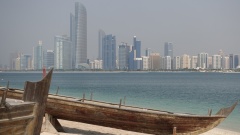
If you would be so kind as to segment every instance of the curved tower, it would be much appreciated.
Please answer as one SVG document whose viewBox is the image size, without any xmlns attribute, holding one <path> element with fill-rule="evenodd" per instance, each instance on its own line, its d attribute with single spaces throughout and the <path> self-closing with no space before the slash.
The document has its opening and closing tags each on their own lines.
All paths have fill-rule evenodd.
<svg viewBox="0 0 240 135">
<path fill-rule="evenodd" d="M 76 65 L 75 63 L 76 68 L 79 68 L 80 65 L 84 63 L 87 63 L 87 12 L 85 6 L 79 2 L 76 2 L 75 5 L 75 36 L 76 52 L 75 57 L 76 55 Z"/>
</svg>

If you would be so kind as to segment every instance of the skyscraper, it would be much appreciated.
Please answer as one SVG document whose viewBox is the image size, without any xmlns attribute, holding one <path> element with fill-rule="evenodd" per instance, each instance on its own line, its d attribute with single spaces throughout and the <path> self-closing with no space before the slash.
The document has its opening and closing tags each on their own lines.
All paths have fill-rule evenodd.
<svg viewBox="0 0 240 135">
<path fill-rule="evenodd" d="M 135 38 L 137 37 L 135 35 L 133 38 L 133 50 L 136 50 L 136 58 L 141 58 L 141 41 L 139 41 Z"/>
<path fill-rule="evenodd" d="M 76 68 L 80 68 L 82 64 L 87 63 L 87 13 L 86 9 L 84 5 L 78 2 L 76 2 L 75 5 L 75 39 L 76 49 L 75 47 L 76 53 L 76 62 L 75 66 Z"/>
<path fill-rule="evenodd" d="M 21 54 L 20 59 L 20 66 L 21 70 L 30 70 L 31 68 L 31 55 L 25 54 Z"/>
<path fill-rule="evenodd" d="M 209 68 L 208 67 L 208 54 L 206 53 L 199 53 L 198 56 L 197 66 L 200 68 L 205 69 Z"/>
<path fill-rule="evenodd" d="M 168 42 L 165 42 L 164 47 L 164 56 L 170 56 L 171 58 L 172 60 L 173 58 L 173 47 L 172 43 Z"/>
<path fill-rule="evenodd" d="M 160 68 L 160 60 L 161 58 L 159 53 L 151 53 L 149 57 L 150 61 L 150 65 L 149 63 L 150 67 L 148 67 L 152 70 L 159 70 Z"/>
<path fill-rule="evenodd" d="M 173 59 L 173 69 L 175 70 L 180 69 L 180 56 L 175 56 Z"/>
<path fill-rule="evenodd" d="M 71 59 L 72 61 L 71 48 L 72 50 L 71 46 L 71 42 L 69 38 L 70 37 L 64 36 L 55 36 L 54 43 L 54 68 L 57 69 L 72 69 L 72 63 Z"/>
<path fill-rule="evenodd" d="M 42 41 L 40 40 L 38 45 L 33 48 L 33 69 L 38 70 L 42 69 L 43 65 L 43 52 L 42 45 Z"/>
<path fill-rule="evenodd" d="M 116 40 L 115 36 L 114 36 L 110 34 L 111 35 L 108 35 L 104 36 L 103 40 L 102 49 L 102 53 L 103 65 L 103 69 L 106 70 L 115 70 L 116 68 Z"/>
<path fill-rule="evenodd" d="M 43 54 L 45 54 L 43 56 L 44 58 L 43 62 L 44 60 L 43 64 L 44 63 L 45 68 L 49 69 L 53 67 L 54 67 L 54 51 L 52 50 L 45 50 Z"/>
<path fill-rule="evenodd" d="M 128 70 L 138 70 L 137 66 L 138 67 L 137 61 L 138 62 L 138 64 L 140 59 L 137 60 L 137 58 L 141 58 L 141 41 L 137 41 L 136 36 L 134 36 L 133 39 L 133 44 L 132 49 L 129 55 L 129 63 Z"/>
<path fill-rule="evenodd" d="M 130 46 L 129 46 L 125 43 L 121 43 L 123 44 L 119 45 L 119 50 L 118 48 L 119 52 L 119 58 L 118 56 L 119 62 L 118 60 L 119 64 L 119 68 L 120 70 L 124 70 L 128 69 L 128 60 L 129 54 Z"/>
<path fill-rule="evenodd" d="M 145 56 L 149 57 L 151 52 L 151 49 L 150 48 L 146 48 L 145 52 Z"/>
<path fill-rule="evenodd" d="M 70 33 L 71 47 L 72 51 L 71 49 L 72 54 L 71 52 L 72 56 L 72 68 L 75 68 L 76 66 L 76 31 L 75 27 L 76 29 L 75 24 L 75 17 L 71 12 L 70 15 Z"/>
<path fill-rule="evenodd" d="M 105 35 L 105 32 L 103 30 L 99 30 L 98 35 L 98 59 L 101 60 L 102 60 L 102 49 L 103 39 Z"/>
<path fill-rule="evenodd" d="M 221 55 L 213 55 L 212 58 L 212 69 L 221 69 L 222 68 L 221 65 L 222 65 L 221 60 Z"/>
</svg>

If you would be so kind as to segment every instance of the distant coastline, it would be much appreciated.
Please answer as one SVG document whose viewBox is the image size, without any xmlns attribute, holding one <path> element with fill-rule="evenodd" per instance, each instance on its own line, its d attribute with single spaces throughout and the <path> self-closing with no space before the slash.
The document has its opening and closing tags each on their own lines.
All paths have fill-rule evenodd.
<svg viewBox="0 0 240 135">
<path fill-rule="evenodd" d="M 206 73 L 206 72 L 213 73 L 240 73 L 240 70 L 167 70 L 149 71 L 144 70 L 134 71 L 124 71 L 116 70 L 112 71 L 96 70 L 54 70 L 55 73 L 150 73 L 159 72 L 176 73 L 185 73 L 189 72 L 189 73 L 193 72 Z M 42 70 L 0 70 L 0 73 L 42 73 Z"/>
</svg>

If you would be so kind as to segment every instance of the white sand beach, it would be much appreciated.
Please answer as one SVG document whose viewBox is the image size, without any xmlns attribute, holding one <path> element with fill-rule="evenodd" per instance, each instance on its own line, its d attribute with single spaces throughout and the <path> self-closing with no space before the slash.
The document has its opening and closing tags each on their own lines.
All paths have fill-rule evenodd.
<svg viewBox="0 0 240 135">
<path fill-rule="evenodd" d="M 59 132 L 58 133 L 42 132 L 41 135 L 146 135 L 148 134 L 134 132 L 128 131 L 112 128 L 99 126 L 88 124 L 76 122 L 69 121 L 63 120 L 59 120 L 65 131 L 65 133 Z M 213 129 L 200 135 L 240 135 L 240 133 L 232 131 L 216 128 Z"/>
</svg>

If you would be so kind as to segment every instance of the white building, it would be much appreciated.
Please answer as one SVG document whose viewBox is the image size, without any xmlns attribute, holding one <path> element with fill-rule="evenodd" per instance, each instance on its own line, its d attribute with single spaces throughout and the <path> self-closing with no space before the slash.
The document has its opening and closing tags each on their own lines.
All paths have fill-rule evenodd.
<svg viewBox="0 0 240 135">
<path fill-rule="evenodd" d="M 148 70 L 149 68 L 149 57 L 145 56 L 142 56 L 142 70 Z"/>
<path fill-rule="evenodd" d="M 163 56 L 164 65 L 164 69 L 169 70 L 171 70 L 171 56 L 165 56 L 164 58 Z"/>
<path fill-rule="evenodd" d="M 222 58 L 222 68 L 225 69 L 230 69 L 230 67 L 229 56 L 225 56 L 223 57 Z"/>
<path fill-rule="evenodd" d="M 208 68 L 208 54 L 206 53 L 199 53 L 198 56 L 198 60 L 197 65 L 199 68 L 206 69 Z"/>
<path fill-rule="evenodd" d="M 221 62 L 221 55 L 213 55 L 212 58 L 212 69 L 221 69 L 222 68 L 221 65 L 222 65 Z"/>
<path fill-rule="evenodd" d="M 70 37 L 64 36 L 55 36 L 54 43 L 54 68 L 57 69 L 72 69 L 72 61 L 71 46 L 71 42 L 69 38 Z"/>
<path fill-rule="evenodd" d="M 197 64 L 198 56 L 192 56 L 190 62 L 190 68 L 192 69 L 196 69 L 197 68 Z"/>
</svg>

